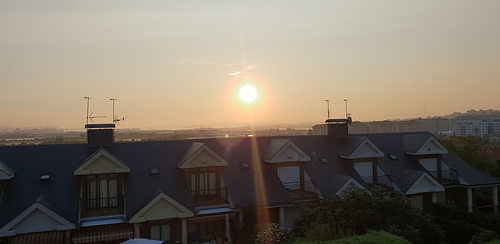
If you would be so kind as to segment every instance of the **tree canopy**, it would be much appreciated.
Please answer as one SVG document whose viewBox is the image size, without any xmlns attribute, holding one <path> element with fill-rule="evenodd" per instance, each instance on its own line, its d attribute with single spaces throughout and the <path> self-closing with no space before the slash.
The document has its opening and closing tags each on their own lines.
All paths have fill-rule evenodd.
<svg viewBox="0 0 500 244">
<path fill-rule="evenodd" d="M 370 230 L 385 231 L 398 236 L 402 236 L 413 243 L 442 243 L 443 239 L 443 234 L 439 226 L 435 223 L 431 217 L 420 210 L 412 207 L 407 197 L 401 193 L 386 192 L 376 189 L 370 192 L 368 191 L 355 188 L 344 191 L 341 195 L 330 198 L 305 208 L 296 222 L 294 227 L 298 236 L 310 236 L 308 233 L 317 231 L 318 227 L 328 226 L 330 230 L 347 229 L 359 234 L 363 234 Z"/>
</svg>

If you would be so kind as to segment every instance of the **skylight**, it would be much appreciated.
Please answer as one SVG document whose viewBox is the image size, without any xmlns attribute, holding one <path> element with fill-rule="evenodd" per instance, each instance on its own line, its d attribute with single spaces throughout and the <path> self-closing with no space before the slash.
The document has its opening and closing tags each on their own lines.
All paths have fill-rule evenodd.
<svg viewBox="0 0 500 244">
<path fill-rule="evenodd" d="M 248 162 L 240 162 L 242 167 L 245 168 L 250 168 L 250 166 Z"/>
<path fill-rule="evenodd" d="M 388 154 L 389 157 L 393 160 L 397 160 L 398 159 L 396 155 L 392 154 Z"/>
<path fill-rule="evenodd" d="M 40 179 L 41 180 L 43 181 L 50 180 L 51 176 L 50 173 L 43 173 L 45 174 L 41 174 Z"/>
<path fill-rule="evenodd" d="M 150 170 L 150 174 L 153 175 L 158 175 L 159 173 L 159 168 L 157 167 L 151 167 Z"/>
</svg>

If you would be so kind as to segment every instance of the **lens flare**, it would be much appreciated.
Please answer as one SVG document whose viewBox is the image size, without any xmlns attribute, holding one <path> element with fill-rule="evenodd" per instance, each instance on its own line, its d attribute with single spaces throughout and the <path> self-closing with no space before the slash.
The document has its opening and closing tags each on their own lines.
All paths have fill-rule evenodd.
<svg viewBox="0 0 500 244">
<path fill-rule="evenodd" d="M 257 90 L 252 85 L 248 84 L 245 84 L 239 91 L 239 96 L 241 100 L 247 103 L 250 103 L 254 101 L 257 97 Z"/>
</svg>

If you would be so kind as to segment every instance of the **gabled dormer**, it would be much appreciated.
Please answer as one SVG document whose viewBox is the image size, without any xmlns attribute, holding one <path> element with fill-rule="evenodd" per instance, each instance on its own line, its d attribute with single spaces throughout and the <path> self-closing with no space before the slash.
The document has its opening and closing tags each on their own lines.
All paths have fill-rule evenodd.
<svg viewBox="0 0 500 244">
<path fill-rule="evenodd" d="M 436 138 L 431 135 L 405 135 L 403 138 L 403 149 L 406 154 L 414 158 L 428 173 L 442 184 L 455 184 L 460 180 L 456 170 L 450 167 L 444 162 L 442 160 L 442 155 L 449 153 L 443 145 L 442 146 Z"/>
<path fill-rule="evenodd" d="M 177 166 L 184 171 L 188 181 L 193 199 L 196 207 L 200 207 L 218 205 L 224 205 L 228 204 L 228 192 L 223 180 L 222 179 L 222 171 L 223 167 L 227 166 L 228 162 L 203 143 L 194 142 L 185 153 L 181 160 L 179 161 Z"/>
<path fill-rule="evenodd" d="M 299 147 L 289 139 L 272 139 L 268 147 L 266 156 L 263 160 L 273 168 L 285 188 L 289 190 L 289 194 L 292 199 L 317 198 L 318 196 L 318 191 L 314 183 L 305 169 L 305 162 L 311 161 L 311 158 Z"/>
<path fill-rule="evenodd" d="M 417 194 L 431 192 L 444 192 L 445 188 L 438 182 L 432 177 L 426 173 L 423 173 L 411 186 L 406 192 L 407 195 Z"/>
<path fill-rule="evenodd" d="M 283 163 L 304 162 L 311 161 L 311 158 L 301 149 L 294 143 L 289 139 L 272 139 L 270 144 L 268 148 L 267 155 L 264 162 L 273 163 Z"/>
<path fill-rule="evenodd" d="M 338 153 L 340 157 L 347 160 L 366 184 L 373 185 L 381 185 L 393 188 L 397 187 L 393 183 L 389 175 L 388 175 L 378 166 L 378 158 L 384 157 L 384 153 L 371 141 L 365 137 L 350 137 L 342 140 L 342 146 Z"/>
<path fill-rule="evenodd" d="M 404 135 L 402 141 L 403 145 L 403 149 L 407 155 L 418 156 L 434 155 L 438 155 L 447 154 L 448 152 L 445 147 L 438 142 L 436 138 L 431 135 Z"/>
<path fill-rule="evenodd" d="M 173 199 L 165 193 L 161 192 L 152 200 L 147 204 L 132 217 L 129 222 L 132 223 L 138 223 L 148 221 L 162 220 L 166 219 L 179 218 L 193 217 L 194 213 L 184 206 Z"/>
<path fill-rule="evenodd" d="M 125 175 L 130 172 L 130 168 L 120 159 L 102 147 L 83 162 L 81 166 L 74 171 L 74 175 L 79 177 L 81 193 L 80 194 L 81 201 L 80 208 L 82 218 L 123 215 L 124 213 L 124 192 L 123 187 Z"/>
<path fill-rule="evenodd" d="M 342 149 L 338 152 L 340 157 L 346 159 L 362 159 L 379 158 L 384 157 L 384 153 L 372 142 L 368 138 L 364 137 L 350 137 L 344 140 L 343 141 Z"/>
<path fill-rule="evenodd" d="M 188 169 L 197 168 L 212 167 L 227 166 L 228 164 L 224 159 L 203 143 L 194 142 L 186 152 L 181 160 L 178 164 L 179 169 Z"/>
<path fill-rule="evenodd" d="M 0 237 L 17 235 L 31 233 L 53 231 L 62 231 L 75 229 L 75 225 L 60 215 L 57 210 L 53 208 L 53 206 L 44 196 L 40 196 L 32 205 L 27 208 L 8 223 L 0 229 Z"/>
<path fill-rule="evenodd" d="M 122 173 L 127 173 L 131 170 L 126 166 L 124 162 L 112 154 L 104 148 L 100 148 L 86 160 L 83 163 L 76 171 L 75 169 L 74 175 L 94 175 L 99 174 Z"/>
</svg>

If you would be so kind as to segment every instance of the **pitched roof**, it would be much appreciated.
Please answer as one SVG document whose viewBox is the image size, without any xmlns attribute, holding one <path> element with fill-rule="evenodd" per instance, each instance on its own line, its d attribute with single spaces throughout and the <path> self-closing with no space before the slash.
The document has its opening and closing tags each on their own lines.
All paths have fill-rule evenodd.
<svg viewBox="0 0 500 244">
<path fill-rule="evenodd" d="M 79 187 L 77 183 L 77 178 L 73 174 L 76 167 L 95 151 L 95 149 L 89 149 L 85 144 L 69 145 L 65 144 L 63 145 L 44 145 L 32 146 L 0 147 L 0 159 L 9 165 L 10 168 L 16 172 L 16 176 L 10 180 L 7 188 L 5 189 L 3 199 L 0 203 L 0 213 L 2 213 L 2 218 L 0 218 L 0 226 L 4 226 L 9 221 L 18 215 L 36 201 L 41 194 L 52 203 L 53 209 L 57 209 L 59 213 L 72 223 L 76 223 L 78 219 L 79 191 Z M 51 176 L 49 180 L 41 180 L 41 175 L 49 172 Z"/>
<path fill-rule="evenodd" d="M 75 225 L 57 213 L 58 212 L 54 207 L 44 196 L 40 196 L 36 201 L 0 229 L 0 236 L 10 236 L 18 234 L 59 230 L 66 230 L 75 229 Z"/>
<path fill-rule="evenodd" d="M 387 174 L 391 175 L 393 180 L 404 193 L 427 171 L 411 156 L 406 152 L 417 152 L 432 139 L 438 142 L 429 132 L 415 132 L 413 133 L 396 133 L 374 134 L 365 135 L 381 149 L 387 155 L 379 160 L 379 165 Z M 500 184 L 500 180 L 481 171 L 475 169 L 471 167 L 452 152 L 440 144 L 448 153 L 442 155 L 442 161 L 458 172 L 459 176 L 463 178 L 469 185 L 477 185 Z M 441 149 L 436 151 L 443 152 Z M 389 157 L 393 154 L 394 158 Z"/>
<path fill-rule="evenodd" d="M 179 162 L 186 162 L 200 151 L 214 155 L 225 161 L 226 166 L 222 170 L 222 179 L 229 192 L 231 207 L 240 208 L 259 205 L 280 206 L 292 203 L 285 188 L 274 170 L 273 165 L 266 163 L 265 159 L 272 159 L 278 155 L 283 148 L 299 149 L 302 156 L 313 156 L 303 162 L 304 168 L 316 185 L 321 194 L 326 197 L 337 194 L 349 181 L 367 187 L 348 159 L 338 155 L 353 155 L 360 146 L 373 144 L 382 154 L 378 161 L 379 166 L 394 182 L 401 191 L 408 192 L 426 173 L 425 169 L 405 152 L 417 152 L 433 136 L 429 133 L 395 133 L 391 134 L 375 134 L 338 138 L 323 136 L 258 137 L 246 138 L 227 138 L 169 141 L 117 143 L 105 149 L 106 153 L 125 165 L 130 171 L 125 182 L 126 220 L 130 219 L 161 193 L 191 212 L 196 213 L 188 182 L 184 173 L 179 167 Z M 90 148 L 83 144 L 0 147 L 0 159 L 5 167 L 0 167 L 8 175 L 15 173 L 4 193 L 4 201 L 0 202 L 0 228 L 20 214 L 42 195 L 52 203 L 52 209 L 72 223 L 78 222 L 80 186 L 74 172 L 100 151 L 95 148 Z M 455 169 L 467 184 L 472 185 L 500 184 L 500 180 L 473 169 L 450 151 L 442 156 L 442 160 Z M 40 176 L 45 173 L 51 173 L 51 180 L 40 180 Z M 150 168 L 158 168 L 158 174 L 151 174 Z"/>
<path fill-rule="evenodd" d="M 0 162 L 0 180 L 7 180 L 13 178 L 15 174 L 15 171 L 13 170 L 6 164 L 1 161 Z"/>
<path fill-rule="evenodd" d="M 452 168 L 456 170 L 461 179 L 463 179 L 467 184 L 471 186 L 490 185 L 500 185 L 500 179 L 494 177 L 472 167 L 457 156 L 451 152 L 442 156 L 442 160 L 446 163 Z"/>
<path fill-rule="evenodd" d="M 426 172 L 424 168 L 409 155 L 404 152 L 409 148 L 408 139 L 409 137 L 417 139 L 416 145 L 423 145 L 430 135 L 430 133 L 385 133 L 383 134 L 372 134 L 366 135 L 380 150 L 384 152 L 384 157 L 378 159 L 378 165 L 385 173 L 389 175 L 392 180 L 401 191 L 404 192 L 408 191 L 421 176 Z M 424 138 L 423 142 L 418 139 Z"/>
</svg>

